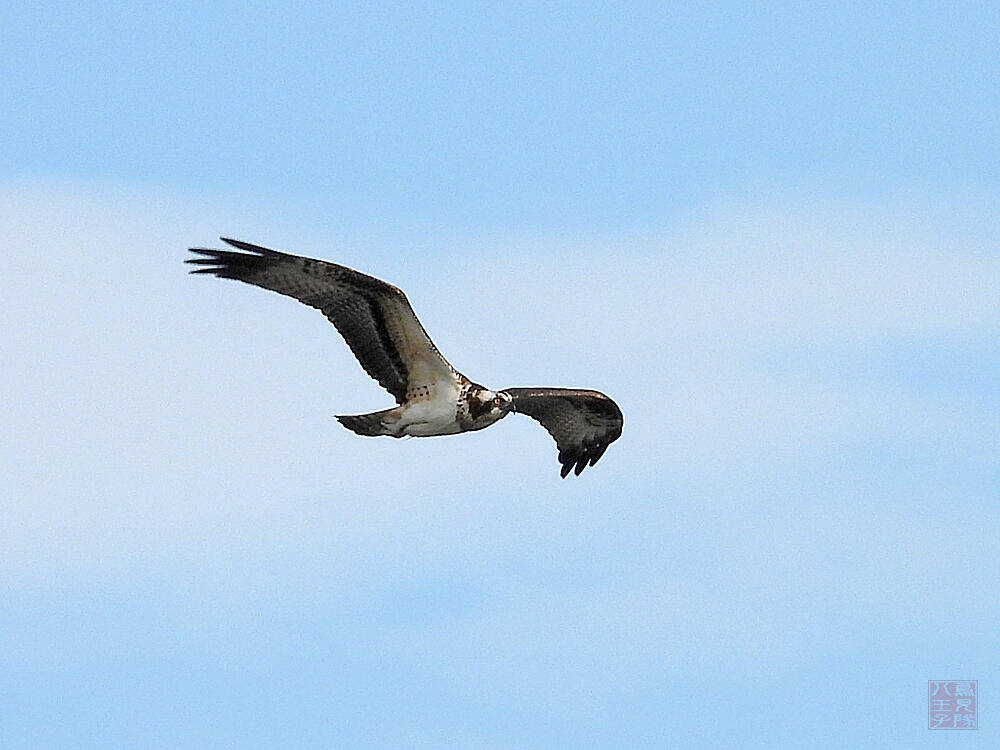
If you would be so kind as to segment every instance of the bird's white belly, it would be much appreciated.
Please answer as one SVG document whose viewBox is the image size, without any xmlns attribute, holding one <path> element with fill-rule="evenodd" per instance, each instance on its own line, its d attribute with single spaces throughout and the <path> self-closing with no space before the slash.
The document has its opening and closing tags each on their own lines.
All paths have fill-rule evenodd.
<svg viewBox="0 0 1000 750">
<path fill-rule="evenodd" d="M 394 426 L 394 432 L 398 435 L 421 436 L 433 436 L 460 433 L 461 428 L 457 419 L 457 405 L 458 389 L 445 387 L 438 390 L 434 397 L 417 400 L 404 405 L 399 421 Z"/>
</svg>

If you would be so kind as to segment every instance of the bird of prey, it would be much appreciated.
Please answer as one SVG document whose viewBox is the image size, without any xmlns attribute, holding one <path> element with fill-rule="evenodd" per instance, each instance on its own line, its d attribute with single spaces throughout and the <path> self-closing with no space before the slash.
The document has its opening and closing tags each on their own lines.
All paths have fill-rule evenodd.
<svg viewBox="0 0 1000 750">
<path fill-rule="evenodd" d="M 452 434 L 486 428 L 514 411 L 538 421 L 556 441 L 562 477 L 595 464 L 622 432 L 623 415 L 615 401 L 597 391 L 560 388 L 512 388 L 494 391 L 474 382 L 453 368 L 437 349 L 416 316 L 403 292 L 390 284 L 341 265 L 279 252 L 238 240 L 220 238 L 236 250 L 190 248 L 198 257 L 185 261 L 200 267 L 191 271 L 237 280 L 286 295 L 321 311 L 339 331 L 365 371 L 396 399 L 396 407 L 373 413 L 336 417 L 343 426 L 362 436 L 422 437 Z"/>
</svg>

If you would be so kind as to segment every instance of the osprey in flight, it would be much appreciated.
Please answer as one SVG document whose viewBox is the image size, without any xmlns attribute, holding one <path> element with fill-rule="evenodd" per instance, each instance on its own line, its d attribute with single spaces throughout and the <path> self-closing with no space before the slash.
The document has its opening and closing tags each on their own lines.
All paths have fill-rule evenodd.
<svg viewBox="0 0 1000 750">
<path fill-rule="evenodd" d="M 242 251 L 190 248 L 198 256 L 185 262 L 203 267 L 192 271 L 238 280 L 286 295 L 321 311 L 337 328 L 366 372 L 394 397 L 398 406 L 370 414 L 337 417 L 341 424 L 361 436 L 422 437 L 460 433 L 489 427 L 511 412 L 524 414 L 539 422 L 556 441 L 563 478 L 573 469 L 578 476 L 587 465 L 594 465 L 622 432 L 623 416 L 616 402 L 597 391 L 555 388 L 510 388 L 496 392 L 473 382 L 453 368 L 433 344 L 401 290 L 378 279 L 337 264 L 278 252 L 237 240 L 222 238 L 227 244 Z"/>
</svg>

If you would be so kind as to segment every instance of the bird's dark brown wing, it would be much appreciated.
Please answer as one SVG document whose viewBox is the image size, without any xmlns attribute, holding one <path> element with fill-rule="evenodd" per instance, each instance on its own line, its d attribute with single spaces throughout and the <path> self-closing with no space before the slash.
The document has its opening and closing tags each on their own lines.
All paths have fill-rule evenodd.
<svg viewBox="0 0 1000 750">
<path fill-rule="evenodd" d="M 366 372 L 393 396 L 400 405 L 406 402 L 408 393 L 422 387 L 453 382 L 455 371 L 438 351 L 415 315 L 404 293 L 399 289 L 378 279 L 337 264 L 283 253 L 237 240 L 221 238 L 241 252 L 193 247 L 190 251 L 202 257 L 187 259 L 187 263 L 205 267 L 192 271 L 238 280 L 286 295 L 321 311 L 335 325 Z"/>
<path fill-rule="evenodd" d="M 510 388 L 503 391 L 513 398 L 513 411 L 527 415 L 539 422 L 555 440 L 559 451 L 558 459 L 562 465 L 561 475 L 564 479 L 572 469 L 578 476 L 587 466 L 596 464 L 611 443 L 621 436 L 624 416 L 617 404 L 607 396 L 597 391 L 553 388 Z"/>
</svg>

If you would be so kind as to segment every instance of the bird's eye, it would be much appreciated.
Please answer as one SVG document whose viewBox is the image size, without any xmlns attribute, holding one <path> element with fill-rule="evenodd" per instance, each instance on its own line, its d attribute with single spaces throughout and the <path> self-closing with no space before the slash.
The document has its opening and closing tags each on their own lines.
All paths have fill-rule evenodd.
<svg viewBox="0 0 1000 750">
<path fill-rule="evenodd" d="M 501 400 L 499 396 L 494 398 L 493 402 L 495 406 L 499 406 L 501 404 Z"/>
</svg>

